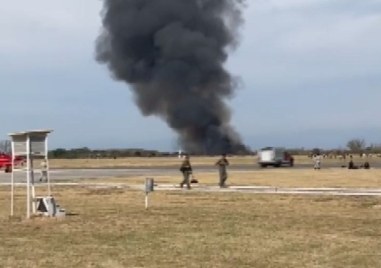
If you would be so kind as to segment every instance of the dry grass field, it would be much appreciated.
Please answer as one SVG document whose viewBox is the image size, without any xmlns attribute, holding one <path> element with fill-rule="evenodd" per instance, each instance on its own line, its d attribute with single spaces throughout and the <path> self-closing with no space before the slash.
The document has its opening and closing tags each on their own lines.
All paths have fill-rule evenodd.
<svg viewBox="0 0 381 268">
<path fill-rule="evenodd" d="M 142 192 L 117 189 L 99 189 L 54 187 L 53 191 L 59 203 L 73 214 L 62 219 L 35 218 L 29 221 L 13 219 L 8 220 L 9 206 L 9 189 L 2 187 L 0 191 L 0 267 L 117 267 L 294 267 L 381 267 L 381 199 L 374 197 L 339 197 L 251 195 L 247 194 L 199 193 L 190 191 L 170 192 L 156 192 L 151 195 L 151 206 L 148 211 L 144 211 L 144 196 Z M 24 189 L 18 188 L 16 199 L 18 215 L 24 216 L 25 202 Z"/>
<path fill-rule="evenodd" d="M 286 195 L 266 195 L 243 193 L 209 193 L 183 190 L 170 192 L 158 191 L 150 195 L 150 209 L 144 210 L 144 192 L 123 189 L 99 189 L 87 186 L 75 187 L 53 186 L 53 194 L 59 202 L 70 214 L 63 219 L 34 218 L 28 221 L 24 220 L 25 212 L 25 189 L 17 186 L 16 201 L 16 217 L 9 220 L 9 187 L 1 186 L 0 191 L 0 267 L 59 267 L 253 267 L 325 267 L 381 267 L 381 197 L 349 197 Z M 381 188 L 381 169 L 351 170 L 337 168 L 317 170 L 309 169 L 269 169 L 247 171 L 229 171 L 229 184 L 286 187 L 348 187 Z M 55 168 L 87 168 L 125 166 L 127 160 L 129 166 L 163 167 L 178 168 L 179 158 L 133 158 L 112 160 L 59 160 L 52 163 Z M 216 158 L 192 158 L 196 176 L 202 185 L 217 185 L 217 172 L 197 172 L 197 166 L 211 166 Z M 143 184 L 144 176 L 122 176 L 108 179 L 82 179 L 81 182 Z M 155 176 L 156 183 L 177 184 L 181 178 L 180 174 Z M 253 165 L 253 158 L 231 158 L 231 164 Z"/>
<path fill-rule="evenodd" d="M 125 168 L 154 167 L 164 167 L 177 166 L 180 164 L 181 160 L 176 157 L 130 157 L 128 158 L 106 159 L 56 159 L 50 160 L 50 167 L 53 168 L 116 168 L 121 167 Z M 246 165 L 250 166 L 257 165 L 257 158 L 254 156 L 235 156 L 229 158 L 231 165 Z M 192 165 L 196 167 L 207 166 L 212 166 L 219 157 L 191 157 Z M 347 164 L 347 161 L 339 159 L 323 159 L 322 164 L 329 163 L 339 167 Z M 306 156 L 295 156 L 295 164 L 312 164 L 312 160 Z M 368 160 L 372 166 L 372 164 L 381 162 L 381 158 L 369 158 Z M 355 156 L 354 161 L 359 164 L 366 160 Z"/>
<path fill-rule="evenodd" d="M 128 157 L 130 158 L 104 159 L 56 159 L 50 160 L 50 167 L 53 168 L 116 168 L 120 167 L 129 168 L 137 168 L 144 167 L 148 168 L 163 167 L 175 167 L 179 166 L 182 160 L 176 157 Z M 192 157 L 192 164 L 195 166 L 209 166 L 214 164 L 219 157 Z M 249 165 L 255 163 L 255 158 L 250 156 L 244 157 L 237 157 L 231 158 L 232 164 L 245 164 Z"/>
</svg>

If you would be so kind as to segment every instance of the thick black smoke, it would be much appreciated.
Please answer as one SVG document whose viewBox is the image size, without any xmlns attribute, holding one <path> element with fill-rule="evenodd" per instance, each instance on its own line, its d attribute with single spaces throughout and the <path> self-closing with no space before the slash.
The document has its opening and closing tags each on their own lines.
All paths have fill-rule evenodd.
<svg viewBox="0 0 381 268">
<path fill-rule="evenodd" d="M 237 42 L 237 29 L 242 21 L 240 12 L 244 4 L 244 0 L 104 0 L 103 19 L 103 30 L 97 41 L 97 60 L 108 65 L 115 79 L 124 81 L 131 85 L 136 97 L 136 101 L 144 115 L 157 115 L 166 121 L 168 125 L 178 133 L 180 142 L 184 149 L 189 152 L 213 154 L 226 153 L 235 153 L 246 150 L 239 137 L 230 125 L 230 111 L 224 101 L 232 96 L 236 86 L 234 80 L 223 66 L 227 59 L 227 50 L 234 47 Z"/>
</svg>

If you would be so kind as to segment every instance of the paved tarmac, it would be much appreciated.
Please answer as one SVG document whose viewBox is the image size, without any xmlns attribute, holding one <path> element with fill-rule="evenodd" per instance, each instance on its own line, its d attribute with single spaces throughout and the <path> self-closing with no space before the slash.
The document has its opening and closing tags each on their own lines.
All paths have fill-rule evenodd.
<svg viewBox="0 0 381 268">
<path fill-rule="evenodd" d="M 221 188 L 214 186 L 207 186 L 197 185 L 191 189 L 194 190 L 204 192 L 236 192 L 258 194 L 287 194 L 316 195 L 329 195 L 352 196 L 381 196 L 381 188 L 370 189 L 366 188 L 300 188 L 273 187 L 269 186 L 233 186 L 225 188 Z M 156 186 L 156 190 L 166 191 L 177 190 L 184 190 L 175 185 L 164 184 Z M 142 186 L 136 186 L 137 190 L 138 189 L 144 190 Z"/>
<path fill-rule="evenodd" d="M 50 177 L 52 182 L 65 181 L 71 181 L 81 179 L 89 179 L 93 178 L 95 179 L 113 177 L 122 177 L 126 178 L 140 176 L 148 176 L 180 175 L 180 173 L 177 167 L 170 166 L 166 167 L 144 168 L 104 168 L 82 169 L 54 169 L 50 171 Z M 229 170 L 237 172 L 242 171 L 268 170 L 277 168 L 270 167 L 263 169 L 254 164 L 252 165 L 240 165 L 230 166 Z M 216 168 L 212 166 L 205 166 L 201 167 L 194 167 L 194 173 L 203 172 L 217 172 Z M 0 183 L 11 182 L 11 174 L 0 171 Z M 278 169 L 312 169 L 312 165 L 304 164 L 300 164 L 293 167 L 282 167 Z M 25 182 L 25 172 L 15 172 L 15 182 Z M 340 168 L 340 166 L 327 164 L 322 166 L 322 169 Z M 40 173 L 35 170 L 35 180 L 37 181 L 40 177 Z M 381 169 L 381 163 L 371 167 L 374 169 Z"/>
<path fill-rule="evenodd" d="M 143 185 L 133 185 L 109 183 L 85 183 L 76 182 L 76 180 L 83 179 L 117 177 L 123 177 L 128 179 L 128 177 L 147 176 L 179 175 L 178 169 L 173 167 L 160 167 L 160 168 L 130 169 L 58 169 L 50 171 L 50 177 L 53 185 L 77 186 L 81 186 L 101 188 L 117 187 L 122 188 L 139 190 L 143 190 Z M 207 192 L 237 192 L 257 194 L 292 194 L 315 195 L 335 195 L 358 196 L 381 196 L 381 188 L 365 188 L 361 189 L 347 188 L 281 188 L 266 186 L 262 187 L 254 186 L 235 186 L 221 189 L 215 186 L 199 185 L 195 184 L 192 191 Z M 157 185 L 156 190 L 161 191 L 185 191 L 176 185 L 165 184 Z M 10 185 L 11 179 L 11 173 L 0 172 L 0 186 Z M 15 178 L 15 182 L 20 185 L 24 185 L 26 180 L 24 172 L 17 172 Z M 215 167 L 204 167 L 196 169 L 197 172 L 216 172 Z M 231 168 L 231 170 L 238 171 L 258 170 L 258 167 L 249 168 L 245 167 L 237 167 Z M 40 173 L 36 171 L 34 180 L 38 181 Z M 37 184 L 37 186 L 42 186 L 45 184 Z M 298 168 L 303 168 L 299 166 Z"/>
<path fill-rule="evenodd" d="M 167 170 L 163 169 L 57 169 L 49 171 L 51 182 L 72 181 L 80 179 L 93 179 L 116 177 L 123 177 L 150 176 L 178 174 L 179 172 L 178 170 L 170 169 Z M 11 173 L 0 172 L 0 183 L 11 182 Z M 15 172 L 15 182 L 26 182 L 26 176 L 25 172 Z M 40 177 L 40 173 L 36 171 L 34 174 L 35 181 L 38 181 Z"/>
<path fill-rule="evenodd" d="M 53 185 L 81 186 L 92 187 L 119 187 L 133 189 L 143 190 L 143 185 L 110 184 L 104 183 L 88 183 L 84 184 L 80 182 L 74 182 L 83 179 L 95 179 L 117 177 L 122 177 L 128 179 L 130 177 L 142 176 L 151 177 L 167 175 L 180 175 L 179 169 L 172 167 L 160 167 L 158 168 L 143 168 L 85 169 L 55 169 L 50 171 L 50 178 Z M 280 188 L 268 186 L 261 187 L 255 186 L 234 186 L 222 189 L 214 186 L 199 185 L 195 184 L 192 191 L 207 192 L 237 192 L 257 194 L 291 194 L 314 195 L 331 195 L 364 196 L 381 196 L 381 189 L 364 189 L 342 188 Z M 155 190 L 162 191 L 184 191 L 176 185 L 163 184 L 157 186 Z M 252 171 L 261 169 L 255 165 L 251 166 L 243 165 L 241 166 L 232 166 L 228 170 L 237 171 Z M 11 179 L 11 173 L 0 172 L 0 186 L 10 185 Z M 19 184 L 24 184 L 26 180 L 25 172 L 15 172 L 15 182 Z M 216 167 L 197 167 L 194 172 L 216 172 Z M 312 169 L 312 165 L 298 165 L 292 168 L 301 169 Z M 35 170 L 35 181 L 37 182 L 40 177 L 40 173 Z M 323 166 L 323 168 L 340 168 L 336 166 Z M 380 168 L 379 165 L 371 168 Z M 42 186 L 45 184 L 37 184 Z"/>
<path fill-rule="evenodd" d="M 333 196 L 377 196 L 381 197 L 381 188 L 298 188 L 282 187 L 260 186 L 232 186 L 225 188 L 221 188 L 214 186 L 193 184 L 191 191 L 185 188 L 181 188 L 177 185 L 169 184 L 155 184 L 155 191 L 160 191 L 171 192 L 175 191 L 180 192 L 208 192 L 231 193 L 263 194 L 290 195 L 316 195 Z M 69 182 L 53 182 L 52 185 L 59 186 L 82 187 L 86 187 L 92 189 L 114 189 L 137 190 L 144 191 L 146 187 L 142 184 L 127 185 L 123 183 L 91 183 Z M 46 187 L 45 183 L 40 183 L 35 185 L 38 187 Z M 4 183 L 0 183 L 0 186 L 10 186 L 9 182 Z M 25 183 L 16 183 L 17 186 L 25 186 Z"/>
</svg>

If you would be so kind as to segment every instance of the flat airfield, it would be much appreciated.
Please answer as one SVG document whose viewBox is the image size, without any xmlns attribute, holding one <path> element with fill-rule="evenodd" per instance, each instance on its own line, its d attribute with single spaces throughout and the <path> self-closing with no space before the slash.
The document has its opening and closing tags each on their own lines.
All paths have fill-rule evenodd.
<svg viewBox="0 0 381 268">
<path fill-rule="evenodd" d="M 354 163 L 359 166 L 367 160 L 371 166 L 370 170 L 359 169 L 355 170 L 347 170 L 347 160 L 337 159 L 323 159 L 321 170 L 313 170 L 313 161 L 306 156 L 296 157 L 295 167 L 269 168 L 260 168 L 253 156 L 237 157 L 229 158 L 230 164 L 228 168 L 229 178 L 227 183 L 231 186 L 285 187 L 324 188 L 345 188 L 349 187 L 356 188 L 381 188 L 381 158 L 355 158 Z M 137 157 L 133 158 L 107 159 L 59 159 L 50 161 L 50 178 L 52 183 L 104 183 L 142 184 L 145 178 L 150 177 L 154 178 L 156 183 L 166 185 L 178 185 L 182 178 L 179 168 L 182 160 L 176 157 Z M 202 186 L 216 186 L 218 181 L 218 172 L 214 164 L 219 157 L 191 157 L 194 176 Z M 11 180 L 11 173 L 0 173 L 0 184 L 8 184 Z M 16 172 L 15 182 L 26 183 L 25 172 Z M 36 168 L 34 177 L 37 183 L 41 173 Z M 38 162 L 34 165 L 38 167 Z"/>
<path fill-rule="evenodd" d="M 164 158 L 89 159 L 79 160 L 51 160 L 52 192 L 62 207 L 66 208 L 68 215 L 63 219 L 35 218 L 29 221 L 25 221 L 25 188 L 22 175 L 16 180 L 22 184 L 16 187 L 16 218 L 9 219 L 9 188 L 10 174 L 0 173 L 0 233 L 2 240 L 0 247 L 0 267 L 381 267 L 381 197 L 369 195 L 301 194 L 275 194 L 246 189 L 254 186 L 258 189 L 315 188 L 330 188 L 347 190 L 375 191 L 381 188 L 381 159 L 369 159 L 372 169 L 349 170 L 341 167 L 346 161 L 331 159 L 323 159 L 323 169 L 315 171 L 311 160 L 307 157 L 297 159 L 295 168 L 273 168 L 259 169 L 253 157 L 238 157 L 230 158 L 228 189 L 220 189 L 216 186 L 218 179 L 217 170 L 213 165 L 217 158 L 193 157 L 194 176 L 200 181 L 190 191 L 177 188 L 181 175 L 178 169 L 181 160 L 175 157 Z M 158 190 L 150 195 L 150 206 L 148 210 L 144 209 L 143 181 L 147 177 L 154 177 Z M 39 183 L 36 190 L 38 195 L 46 194 L 45 184 Z M 355 163 L 359 165 L 365 160 L 356 158 Z"/>
</svg>

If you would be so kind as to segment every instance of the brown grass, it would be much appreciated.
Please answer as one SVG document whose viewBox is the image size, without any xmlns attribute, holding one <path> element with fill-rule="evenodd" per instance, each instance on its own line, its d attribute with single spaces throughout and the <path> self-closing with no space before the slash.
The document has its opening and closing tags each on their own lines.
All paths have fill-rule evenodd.
<svg viewBox="0 0 381 268">
<path fill-rule="evenodd" d="M 109 168 L 128 167 L 132 168 L 141 167 L 150 167 L 179 166 L 182 160 L 176 157 L 132 157 L 128 158 L 106 159 L 54 159 L 50 160 L 50 168 Z M 246 165 L 250 166 L 257 165 L 257 158 L 253 156 L 237 156 L 229 158 L 231 165 Z M 197 167 L 214 165 L 218 157 L 191 157 L 191 161 L 193 166 Z M 322 163 L 330 163 L 339 167 L 347 164 L 348 160 L 332 159 L 324 159 Z M 295 156 L 295 160 L 296 164 L 312 164 L 312 160 L 306 156 Z M 381 162 L 380 158 L 361 159 L 356 156 L 354 159 L 355 163 L 361 164 L 366 160 L 370 162 L 370 165 Z"/>
<path fill-rule="evenodd" d="M 77 215 L 67 217 L 63 220 L 45 219 L 37 218 L 30 221 L 8 220 L 9 202 L 9 189 L 2 187 L 0 191 L 0 267 L 179 267 L 361 267 L 381 267 L 381 199 L 366 197 L 339 197 L 269 196 L 244 194 L 200 193 L 186 191 L 169 193 L 156 192 L 151 195 L 151 209 L 144 211 L 144 196 L 142 192 L 118 190 L 55 187 L 53 191 L 58 201 L 67 209 Z M 17 215 L 24 215 L 24 189 L 18 187 L 17 200 Z"/>
<path fill-rule="evenodd" d="M 179 166 L 182 160 L 177 157 L 130 157 L 128 158 L 106 159 L 56 159 L 50 160 L 50 164 L 51 168 L 98 168 L 102 167 L 107 168 L 128 167 L 132 168 L 141 167 L 152 167 L 175 166 Z M 218 157 L 192 157 L 192 164 L 195 166 L 208 166 L 212 165 L 217 161 Z M 231 158 L 232 164 L 253 164 L 256 158 L 248 156 L 246 157 L 235 157 Z"/>
</svg>

